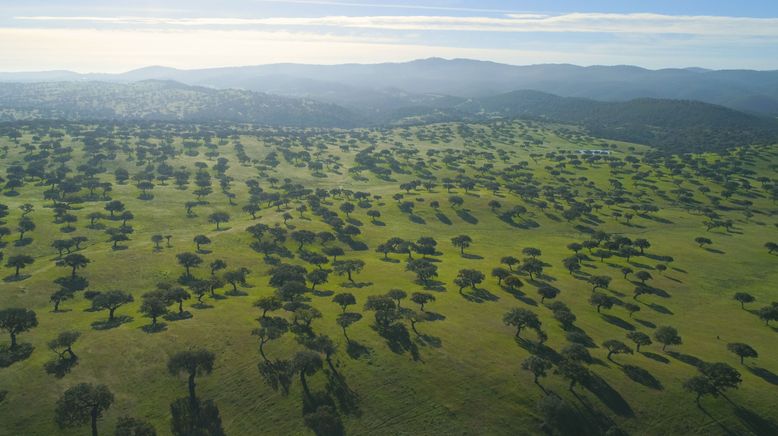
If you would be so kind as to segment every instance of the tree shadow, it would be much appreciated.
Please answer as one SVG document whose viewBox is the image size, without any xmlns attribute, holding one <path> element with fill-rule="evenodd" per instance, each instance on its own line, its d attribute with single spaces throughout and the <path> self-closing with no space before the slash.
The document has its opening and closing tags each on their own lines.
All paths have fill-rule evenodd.
<svg viewBox="0 0 778 436">
<path fill-rule="evenodd" d="M 291 361 L 287 360 L 277 360 L 273 361 L 263 360 L 258 363 L 257 367 L 264 382 L 272 389 L 277 392 L 280 391 L 283 395 L 287 395 L 292 382 L 293 372 L 294 372 Z"/>
<path fill-rule="evenodd" d="M 689 365 L 699 368 L 701 368 L 706 362 L 694 356 L 672 351 L 668 351 L 667 354 L 676 359 Z"/>
<path fill-rule="evenodd" d="M 409 214 L 409 219 L 412 223 L 424 225 L 426 222 L 423 217 L 419 216 L 420 215 L 411 214 L 410 216 Z"/>
<path fill-rule="evenodd" d="M 33 345 L 29 343 L 19 343 L 14 349 L 7 345 L 0 345 L 0 368 L 5 368 L 17 362 L 27 359 L 32 353 L 34 349 Z"/>
<path fill-rule="evenodd" d="M 167 324 L 162 322 L 157 322 L 156 324 L 152 324 L 141 326 L 140 329 L 146 333 L 152 334 L 157 333 L 163 332 L 163 331 L 167 330 Z"/>
<path fill-rule="evenodd" d="M 96 330 L 105 330 L 112 329 L 118 327 L 123 324 L 131 322 L 134 319 L 130 316 L 125 315 L 121 316 L 117 316 L 112 320 L 99 320 L 92 323 L 91 327 Z"/>
<path fill-rule="evenodd" d="M 13 274 L 4 278 L 3 281 L 7 283 L 16 282 L 26 280 L 26 279 L 31 277 L 31 275 L 29 274 L 25 274 L 21 273 L 18 275 Z"/>
<path fill-rule="evenodd" d="M 536 301 L 517 289 L 511 289 L 506 287 L 502 287 L 506 292 L 512 295 L 518 300 L 528 305 L 532 306 L 536 306 L 538 305 Z"/>
<path fill-rule="evenodd" d="M 662 390 L 663 388 L 661 382 L 657 379 L 648 371 L 640 367 L 633 365 L 623 365 L 621 368 L 625 375 L 632 380 L 643 385 L 656 390 Z"/>
<path fill-rule="evenodd" d="M 33 242 L 33 238 L 29 237 L 25 237 L 25 238 L 15 240 L 14 242 L 14 246 L 19 247 L 21 247 L 29 245 Z"/>
<path fill-rule="evenodd" d="M 311 292 L 314 296 L 321 297 L 328 297 L 333 295 L 335 291 L 329 290 L 315 290 Z"/>
<path fill-rule="evenodd" d="M 168 321 L 172 322 L 177 321 L 193 318 L 193 314 L 187 311 L 182 311 L 184 312 L 174 312 L 166 314 L 163 318 Z"/>
<path fill-rule="evenodd" d="M 619 416 L 630 417 L 634 416 L 634 412 L 624 398 L 603 379 L 594 373 L 590 373 L 590 376 L 582 383 L 587 389 L 598 397 L 608 408 Z"/>
<path fill-rule="evenodd" d="M 602 319 L 611 324 L 618 327 L 631 331 L 635 330 L 635 327 L 630 323 L 618 317 L 612 315 L 606 314 L 601 314 Z"/>
<path fill-rule="evenodd" d="M 674 313 L 666 307 L 658 304 L 656 303 L 651 303 L 646 306 L 648 307 L 659 313 L 665 314 L 667 315 L 671 315 Z"/>
<path fill-rule="evenodd" d="M 465 253 L 461 254 L 461 257 L 465 259 L 478 260 L 483 259 L 483 256 L 478 255 L 476 254 L 468 253 Z"/>
<path fill-rule="evenodd" d="M 397 354 L 409 353 L 414 361 L 420 360 L 420 356 L 418 348 L 413 342 L 409 333 L 404 324 L 396 323 L 383 328 L 380 328 L 374 325 L 374 329 L 385 339 L 388 346 L 391 351 Z"/>
<path fill-rule="evenodd" d="M 438 337 L 427 334 L 422 334 L 417 336 L 418 341 L 424 345 L 429 346 L 433 348 L 440 348 L 442 345 L 442 339 Z"/>
<path fill-rule="evenodd" d="M 344 288 L 361 288 L 371 286 L 373 285 L 373 282 L 345 282 L 340 285 Z"/>
<path fill-rule="evenodd" d="M 334 398 L 338 404 L 338 409 L 349 415 L 357 416 L 361 416 L 361 410 L 359 404 L 359 395 L 349 387 L 344 376 L 333 369 L 325 372 L 327 376 L 327 383 L 325 387 L 327 394 Z"/>
<path fill-rule="evenodd" d="M 715 417 L 708 412 L 702 405 L 698 404 L 697 406 L 700 411 L 704 413 L 707 417 L 718 425 L 723 430 L 725 434 L 730 435 L 735 435 L 725 424 L 721 422 Z"/>
<path fill-rule="evenodd" d="M 754 435 L 774 435 L 778 434 L 778 425 L 769 418 L 765 418 L 750 410 L 740 407 L 735 407 L 734 412 L 736 416 L 740 419 L 742 424 L 748 428 Z"/>
<path fill-rule="evenodd" d="M 345 430 L 340 416 L 332 399 L 327 392 L 315 392 L 308 395 L 303 395 L 303 404 L 302 411 L 305 424 L 316 436 L 339 436 L 344 435 Z"/>
<path fill-rule="evenodd" d="M 454 224 L 452 222 L 446 215 L 441 212 L 437 212 L 436 214 L 436 218 L 442 223 L 446 225 L 450 225 Z"/>
<path fill-rule="evenodd" d="M 62 358 L 58 357 L 45 363 L 44 366 L 46 373 L 53 375 L 57 378 L 62 378 L 71 371 L 72 368 L 78 364 L 78 358 Z"/>
<path fill-rule="evenodd" d="M 353 359 L 357 360 L 363 357 L 368 356 L 372 354 L 372 350 L 370 347 L 366 346 L 355 340 L 350 340 L 347 345 L 346 350 L 347 354 Z"/>
<path fill-rule="evenodd" d="M 386 223 L 380 220 L 374 220 L 370 222 L 375 226 L 384 227 L 386 226 Z"/>
<path fill-rule="evenodd" d="M 664 364 L 666 364 L 670 363 L 670 360 L 661 355 L 652 352 L 648 352 L 642 351 L 639 353 L 648 358 Z"/>
<path fill-rule="evenodd" d="M 346 222 L 352 225 L 359 227 L 363 226 L 363 223 L 359 220 L 353 217 L 351 217 L 347 219 Z"/>
<path fill-rule="evenodd" d="M 470 224 L 474 225 L 478 224 L 479 220 L 468 211 L 469 210 L 463 209 L 458 209 L 456 212 L 457 216 L 464 221 Z"/>
<path fill-rule="evenodd" d="M 652 322 L 645 320 L 634 318 L 634 321 L 646 327 L 651 328 L 656 328 L 656 324 Z"/>
<path fill-rule="evenodd" d="M 173 401 L 170 406 L 171 414 L 171 430 L 173 435 L 178 436 L 204 435 L 215 436 L 222 436 L 225 434 L 222 428 L 220 413 L 218 408 L 212 400 L 200 401 L 198 398 L 193 401 L 187 397 L 183 397 Z"/>
<path fill-rule="evenodd" d="M 749 372 L 761 378 L 768 383 L 775 385 L 778 385 L 778 375 L 764 368 L 758 367 L 754 367 L 746 366 Z"/>
<path fill-rule="evenodd" d="M 488 301 L 498 301 L 499 297 L 486 290 L 481 288 L 471 289 L 466 293 L 460 290 L 460 294 L 468 301 L 478 303 L 482 303 Z"/>
</svg>

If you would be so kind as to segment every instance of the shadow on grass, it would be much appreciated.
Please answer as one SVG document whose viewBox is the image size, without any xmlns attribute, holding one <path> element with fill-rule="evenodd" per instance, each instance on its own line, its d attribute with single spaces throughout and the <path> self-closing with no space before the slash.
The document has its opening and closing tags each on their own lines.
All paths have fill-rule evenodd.
<svg viewBox="0 0 778 436">
<path fill-rule="evenodd" d="M 410 215 L 409 216 L 409 220 L 414 223 L 423 225 L 427 223 L 426 222 L 421 216 L 413 214 L 412 214 Z"/>
<path fill-rule="evenodd" d="M 651 328 L 656 328 L 656 324 L 652 322 L 645 320 L 635 318 L 634 321 L 646 327 Z"/>
<path fill-rule="evenodd" d="M 30 245 L 33 241 L 33 239 L 29 237 L 27 237 L 20 239 L 16 239 L 18 240 L 14 241 L 14 246 L 19 247 Z"/>
<path fill-rule="evenodd" d="M 370 286 L 374 285 L 373 284 L 373 282 L 345 282 L 341 284 L 342 287 L 347 288 L 362 288 Z"/>
<path fill-rule="evenodd" d="M 420 356 L 418 348 L 411 338 L 410 334 L 404 324 L 396 323 L 385 327 L 373 326 L 380 336 L 385 339 L 388 346 L 393 353 L 400 354 L 409 353 L 414 361 L 420 361 Z"/>
<path fill-rule="evenodd" d="M 125 316 L 117 316 L 110 320 L 102 320 L 96 321 L 91 324 L 92 328 L 96 330 L 107 330 L 112 329 L 118 327 L 123 324 L 131 322 L 134 319 L 130 316 L 123 315 Z"/>
<path fill-rule="evenodd" d="M 647 305 L 647 307 L 648 307 L 659 313 L 665 314 L 667 315 L 671 315 L 674 313 L 666 307 L 658 304 L 656 303 L 652 303 Z"/>
<path fill-rule="evenodd" d="M 193 316 L 191 313 L 187 311 L 182 311 L 184 312 L 175 312 L 167 314 L 163 317 L 166 320 L 171 322 L 176 321 L 188 319 L 192 318 Z"/>
<path fill-rule="evenodd" d="M 151 334 L 163 332 L 163 331 L 167 330 L 167 324 L 162 322 L 158 322 L 155 324 L 151 324 L 140 327 L 140 329 L 147 333 Z"/>
<path fill-rule="evenodd" d="M 335 399 L 338 405 L 339 410 L 346 414 L 354 416 L 361 416 L 361 410 L 359 404 L 359 397 L 357 393 L 350 388 L 344 376 L 338 372 L 333 368 L 329 370 L 324 370 L 327 376 L 326 393 Z"/>
<path fill-rule="evenodd" d="M 15 348 L 11 348 L 7 345 L 0 345 L 0 368 L 5 368 L 17 362 L 27 359 L 32 353 L 34 349 L 33 345 L 29 343 L 19 343 Z"/>
<path fill-rule="evenodd" d="M 699 368 L 706 362 L 694 356 L 672 351 L 668 351 L 667 354 L 676 359 L 689 365 Z"/>
<path fill-rule="evenodd" d="M 479 288 L 471 289 L 470 288 L 469 292 L 465 292 L 462 289 L 459 293 L 468 301 L 478 303 L 482 303 L 488 301 L 496 301 L 500 298 L 485 289 Z"/>
<path fill-rule="evenodd" d="M 59 357 L 45 363 L 44 368 L 47 373 L 53 375 L 57 378 L 62 378 L 71 371 L 72 368 L 78 364 L 78 358 L 59 358 Z"/>
<path fill-rule="evenodd" d="M 173 401 L 170 406 L 171 416 L 171 430 L 174 435 L 199 435 L 222 436 L 225 434 L 222 427 L 219 409 L 212 400 L 200 401 L 198 398 L 193 401 L 187 397 L 183 397 Z"/>
<path fill-rule="evenodd" d="M 436 214 L 436 218 L 442 223 L 446 225 L 450 225 L 454 224 L 452 222 L 446 215 L 441 212 L 437 212 Z"/>
<path fill-rule="evenodd" d="M 768 418 L 763 417 L 750 410 L 740 407 L 736 407 L 734 411 L 735 415 L 740 419 L 742 424 L 748 428 L 754 435 L 774 435 L 778 434 L 778 426 L 775 422 Z"/>
<path fill-rule="evenodd" d="M 464 221 L 470 224 L 475 225 L 480 221 L 467 210 L 463 209 L 458 209 L 456 212 L 457 216 Z"/>
<path fill-rule="evenodd" d="M 620 416 L 629 417 L 634 416 L 634 412 L 624 398 L 603 379 L 592 372 L 591 376 L 583 383 L 586 388 L 595 395 L 613 412 Z"/>
<path fill-rule="evenodd" d="M 764 368 L 756 367 L 752 367 L 746 366 L 749 372 L 761 378 L 768 383 L 775 385 L 778 385 L 778 375 Z"/>
<path fill-rule="evenodd" d="M 631 331 L 635 330 L 635 327 L 630 323 L 618 317 L 611 315 L 606 314 L 602 314 L 601 317 L 608 323 L 621 328 Z"/>
<path fill-rule="evenodd" d="M 32 276 L 28 274 L 21 274 L 21 273 L 18 275 L 10 275 L 4 278 L 3 281 L 8 283 L 22 281 Z"/>
<path fill-rule="evenodd" d="M 640 367 L 633 365 L 623 365 L 621 368 L 625 375 L 632 380 L 643 385 L 656 390 L 662 390 L 663 388 L 661 382 L 657 379 L 648 371 Z"/>
<path fill-rule="evenodd" d="M 648 358 L 656 361 L 662 363 L 667 364 L 671 361 L 670 360 L 661 355 L 657 354 L 658 353 L 648 352 L 643 351 L 639 353 Z"/>
<path fill-rule="evenodd" d="M 347 354 L 353 359 L 359 359 L 363 357 L 366 357 L 372 354 L 372 350 L 370 347 L 366 346 L 355 340 L 350 340 L 347 345 L 346 350 Z"/>
</svg>

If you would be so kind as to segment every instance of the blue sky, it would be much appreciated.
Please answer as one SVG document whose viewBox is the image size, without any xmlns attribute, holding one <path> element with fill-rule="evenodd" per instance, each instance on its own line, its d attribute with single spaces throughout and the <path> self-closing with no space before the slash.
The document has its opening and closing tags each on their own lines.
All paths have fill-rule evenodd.
<svg viewBox="0 0 778 436">
<path fill-rule="evenodd" d="M 403 61 L 427 57 L 470 58 L 524 65 L 540 63 L 572 63 L 582 65 L 632 64 L 652 68 L 682 67 L 778 69 L 778 1 L 666 0 L 640 1 L 573 1 L 415 0 L 411 1 L 333 0 L 177 0 L 161 1 L 29 0 L 0 7 L 0 71 L 68 69 L 83 72 L 118 72 L 150 65 L 194 68 L 291 62 L 328 64 L 350 62 Z"/>
</svg>

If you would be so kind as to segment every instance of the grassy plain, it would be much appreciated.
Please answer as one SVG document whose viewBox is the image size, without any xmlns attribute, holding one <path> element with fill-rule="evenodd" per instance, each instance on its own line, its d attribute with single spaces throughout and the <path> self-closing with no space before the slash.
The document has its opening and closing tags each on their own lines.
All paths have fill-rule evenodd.
<svg viewBox="0 0 778 436">
<path fill-rule="evenodd" d="M 559 168 L 548 152 L 604 148 L 600 139 L 559 134 L 561 126 L 515 123 L 495 129 L 474 124 L 475 137 L 461 138 L 455 125 L 436 125 L 369 133 L 379 150 L 397 150 L 396 141 L 418 152 L 417 156 L 439 179 L 431 193 L 420 187 L 403 198 L 415 202 L 414 218 L 400 211 L 392 195 L 405 192 L 398 185 L 419 177 L 401 156 L 397 158 L 407 174 L 395 173 L 386 181 L 369 172 L 351 173 L 356 153 L 370 145 L 357 134 L 348 152 L 339 146 L 348 142 L 349 134 L 310 134 L 311 142 L 322 145 L 321 158 L 337 159 L 341 169 L 324 168 L 325 177 L 314 177 L 309 169 L 284 160 L 274 169 L 260 173 L 253 164 L 239 165 L 231 139 L 215 148 L 229 160 L 235 206 L 217 189 L 188 218 L 183 204 L 195 198 L 191 191 L 157 183 L 151 200 L 140 200 L 134 183 L 114 184 L 110 198 L 121 200 L 134 215 L 133 232 L 125 250 L 112 250 L 104 231 L 87 228 L 89 211 L 102 211 L 105 201 L 73 202 L 77 231 L 62 234 L 42 193 L 48 188 L 31 181 L 18 189 L 19 195 L 0 198 L 12 213 L 4 219 L 13 229 L 23 203 L 34 204 L 32 244 L 14 247 L 15 233 L 6 238 L 5 259 L 18 252 L 35 256 L 35 263 L 23 270 L 30 278 L 0 283 L 0 308 L 25 307 L 37 311 L 40 326 L 18 337 L 36 348 L 29 358 L 0 370 L 0 389 L 9 391 L 0 406 L 0 435 L 83 434 L 87 427 L 60 431 L 52 420 L 55 403 L 66 388 L 82 381 L 106 384 L 117 398 L 99 426 L 108 435 L 118 417 L 127 414 L 151 421 L 162 435 L 170 431 L 170 402 L 186 394 L 186 380 L 167 374 L 167 357 L 190 346 L 200 346 L 217 353 L 214 373 L 198 378 L 198 395 L 217 402 L 227 434 L 305 434 L 299 383 L 285 397 L 264 384 L 258 370 L 257 338 L 250 334 L 260 313 L 251 303 L 272 293 L 263 256 L 249 248 L 251 237 L 244 228 L 257 223 L 283 223 L 282 212 L 264 206 L 256 221 L 240 210 L 249 197 L 245 181 L 255 177 L 267 191 L 274 191 L 266 177 L 287 178 L 308 188 L 343 188 L 382 196 L 371 205 L 382 214 L 376 225 L 359 206 L 351 215 L 363 233 L 355 238 L 369 246 L 365 251 L 346 250 L 345 259 L 361 259 L 367 264 L 356 280 L 370 285 L 352 289 L 336 274 L 316 289 L 354 292 L 364 318 L 349 329 L 349 336 L 371 350 L 368 355 L 354 360 L 345 351 L 345 340 L 335 320 L 341 309 L 325 296 L 311 296 L 311 304 L 323 313 L 312 328 L 339 341 L 336 366 L 358 397 L 358 412 L 341 414 L 348 434 L 532 434 L 540 432 L 541 417 L 535 405 L 543 392 L 519 365 L 531 353 L 514 339 L 514 330 L 502 323 L 503 313 L 516 306 L 536 311 L 548 336 L 547 346 L 558 351 L 568 345 L 564 331 L 536 294 L 537 285 L 525 277 L 519 293 L 506 292 L 489 273 L 507 255 L 523 258 L 522 248 L 538 247 L 546 264 L 542 281 L 561 290 L 557 300 L 567 303 L 578 318 L 575 324 L 594 340 L 592 372 L 605 384 L 595 391 L 579 387 L 573 395 L 562 377 L 551 372 L 541 385 L 567 399 L 592 427 L 604 432 L 609 422 L 631 434 L 775 434 L 778 428 L 778 352 L 775 331 L 731 298 L 736 291 L 747 291 L 758 299 L 747 308 L 755 309 L 778 299 L 778 257 L 767 253 L 763 243 L 777 239 L 776 207 L 753 180 L 752 217 L 726 199 L 722 215 L 734 221 L 733 229 L 705 231 L 704 216 L 685 209 L 671 193 L 679 177 L 700 202 L 708 202 L 694 186 L 695 179 L 719 193 L 723 187 L 686 171 L 673 176 L 667 168 L 643 164 L 616 173 L 604 162 Z M 492 163 L 496 170 L 525 161 L 537 184 L 566 185 L 580 200 L 591 196 L 590 181 L 603 192 L 611 189 L 609 180 L 618 179 L 629 193 L 646 192 L 640 200 L 660 207 L 652 218 L 614 219 L 610 212 L 627 208 L 615 204 L 592 213 L 594 219 L 567 221 L 553 207 L 544 211 L 502 187 L 496 194 L 480 185 L 467 193 L 457 186 L 448 193 L 439 180 L 459 174 L 457 170 L 427 156 L 427 150 L 463 150 L 457 167 L 478 180 L 481 164 Z M 436 345 L 416 339 L 420 358 L 414 361 L 409 352 L 393 352 L 372 327 L 372 313 L 361 310 L 366 297 L 400 287 L 409 293 L 423 289 L 404 268 L 405 254 L 390 254 L 388 263 L 373 249 L 393 236 L 411 240 L 430 235 L 438 241 L 438 278 L 445 288 L 428 307 L 444 319 L 419 324 L 417 329 L 440 342 Z M 621 306 L 598 313 L 588 302 L 592 287 L 563 268 L 562 259 L 571 255 L 565 245 L 590 238 L 579 226 L 651 241 L 645 255 L 631 258 L 631 268 L 652 273 L 651 286 L 665 291 L 668 297 L 644 296 L 633 319 Z M 198 310 L 185 303 L 193 318 L 169 323 L 164 332 L 149 334 L 141 329 L 150 322 L 139 311 L 141 295 L 161 281 L 176 281 L 183 271 L 174 255 L 194 250 L 193 235 L 205 234 L 213 241 L 203 259 L 223 258 L 231 267 L 249 268 L 247 296 L 204 300 L 214 307 Z M 81 273 L 95 290 L 121 289 L 133 293 L 136 301 L 116 311 L 134 319 L 116 328 L 98 332 L 89 325 L 106 317 L 106 312 L 92 312 L 82 293 L 61 305 L 64 312 L 54 313 L 48 297 L 57 287 L 52 281 L 70 271 L 55 265 L 58 257 L 50 242 L 80 234 L 89 239 L 80 252 L 92 261 Z M 703 410 L 681 386 L 684 380 L 698 373 L 689 356 L 709 362 L 727 362 L 742 373 L 743 383 L 724 398 L 703 397 Z M 684 343 L 665 354 L 656 343 L 632 355 L 617 355 L 611 363 L 600 344 L 607 339 L 623 339 L 630 328 L 649 333 L 662 324 L 677 327 Z M 60 380 L 44 372 L 43 365 L 54 356 L 45 344 L 65 328 L 83 332 L 74 348 L 81 359 L 71 372 Z M 625 280 L 619 270 L 629 262 L 616 255 L 602 262 L 593 257 L 584 263 L 583 272 L 614 278 L 606 293 L 632 303 L 633 277 Z M 465 298 L 451 282 L 461 268 L 479 269 L 488 276 L 481 286 L 485 299 Z M 0 174 L 23 157 L 22 143 L 36 143 L 28 132 L 17 142 L 0 137 L 7 154 L 0 162 Z M 272 358 L 289 358 L 302 347 L 290 333 L 264 347 Z M 259 162 L 277 147 L 251 134 L 239 137 L 249 157 Z M 301 219 L 292 201 L 288 229 L 331 230 L 308 210 Z M 778 162 L 776 148 L 762 150 L 760 159 L 746 165 L 758 175 L 774 176 L 769 167 Z M 743 367 L 726 348 L 727 342 L 747 342 L 760 352 Z M 513 226 L 499 218 L 500 211 L 523 204 L 529 211 L 524 218 L 537 226 Z M 123 167 L 133 174 L 141 169 L 121 150 L 99 178 L 113 182 L 113 169 Z M 630 379 L 618 364 L 642 367 L 662 385 L 651 388 Z M 179 155 L 169 164 L 194 169 L 194 162 L 214 163 L 200 146 L 198 156 Z M 648 148 L 616 142 L 611 157 L 642 157 Z M 214 211 L 228 211 L 233 219 L 219 231 L 206 218 Z M 81 140 L 66 135 L 64 144 L 74 147 L 71 169 L 82 163 Z M 464 258 L 449 240 L 462 233 L 473 238 Z M 154 251 L 151 234 L 172 235 L 171 247 Z M 325 390 L 326 377 L 321 373 L 311 377 L 312 390 Z M 714 240 L 710 249 L 699 248 L 693 239 L 702 235 Z M 457 210 L 448 204 L 449 195 L 461 195 L 465 204 Z M 664 255 L 674 258 L 665 272 L 655 270 Z M 334 211 L 345 198 L 328 198 L 324 203 Z M 291 137 L 283 143 L 299 152 L 304 148 Z M 496 198 L 503 207 L 494 213 L 487 204 Z M 196 277 L 208 276 L 206 266 L 193 270 Z M 428 206 L 433 199 L 441 202 L 439 213 Z M 495 158 L 497 150 L 506 150 L 507 161 Z M 634 180 L 638 171 L 650 172 L 646 179 Z M 294 253 L 297 245 L 289 240 L 285 245 Z M 308 249 L 321 250 L 318 241 Z"/>
</svg>

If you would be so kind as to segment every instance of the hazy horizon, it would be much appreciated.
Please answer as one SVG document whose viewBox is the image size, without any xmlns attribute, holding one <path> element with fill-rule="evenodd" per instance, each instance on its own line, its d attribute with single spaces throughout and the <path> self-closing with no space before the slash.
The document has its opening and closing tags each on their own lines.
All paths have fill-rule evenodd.
<svg viewBox="0 0 778 436">
<path fill-rule="evenodd" d="M 0 24 L 0 71 L 20 72 L 58 70 L 116 73 L 154 65 L 191 69 L 284 63 L 323 64 L 401 62 L 430 57 L 479 59 L 514 65 L 561 63 L 580 65 L 636 65 L 651 69 L 699 67 L 710 69 L 778 70 L 778 7 L 765 1 L 738 2 L 658 2 L 574 1 L 545 2 L 533 1 L 486 1 L 368 2 L 301 0 L 280 0 L 245 2 L 228 1 L 215 5 L 200 1 L 112 2 L 109 6 L 94 0 L 78 0 L 64 5 L 48 0 L 6 6 Z"/>
</svg>

